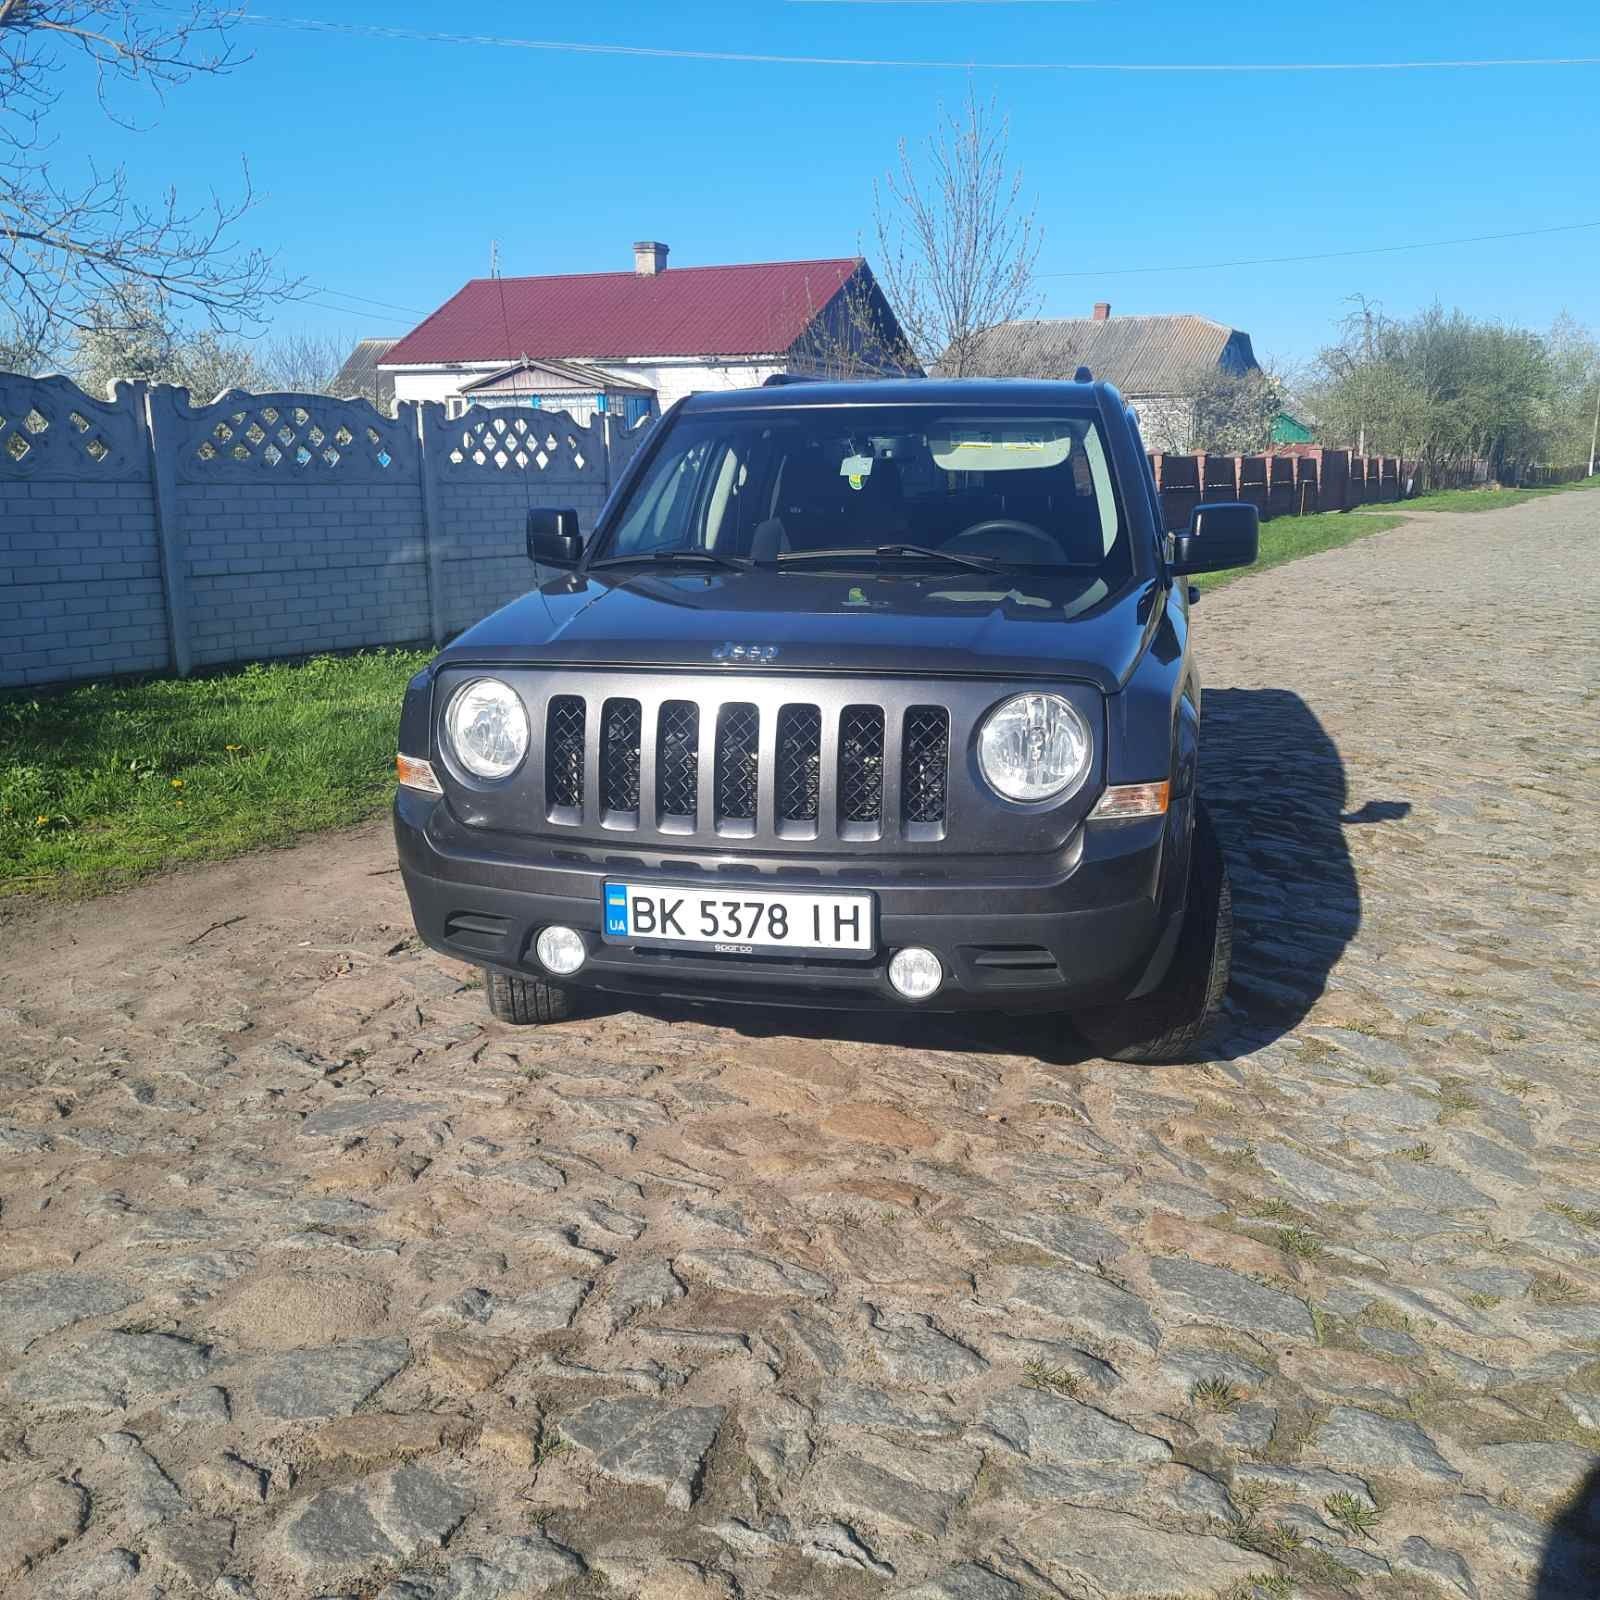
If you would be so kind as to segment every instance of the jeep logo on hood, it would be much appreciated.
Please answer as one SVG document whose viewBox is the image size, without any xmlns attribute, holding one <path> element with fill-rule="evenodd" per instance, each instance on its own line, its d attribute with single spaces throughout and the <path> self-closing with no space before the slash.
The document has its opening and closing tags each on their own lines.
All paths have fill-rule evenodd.
<svg viewBox="0 0 1600 1600">
<path fill-rule="evenodd" d="M 779 653 L 779 647 L 771 644 L 748 644 L 725 642 L 712 650 L 712 659 L 718 661 L 753 662 L 770 662 L 776 659 Z"/>
</svg>

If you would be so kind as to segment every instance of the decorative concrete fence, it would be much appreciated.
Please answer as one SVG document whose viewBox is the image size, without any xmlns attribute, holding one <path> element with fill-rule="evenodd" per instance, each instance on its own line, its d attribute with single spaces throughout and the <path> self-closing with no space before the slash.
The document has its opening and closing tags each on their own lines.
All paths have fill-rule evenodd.
<svg viewBox="0 0 1600 1600">
<path fill-rule="evenodd" d="M 528 505 L 573 505 L 588 528 L 649 424 L 627 431 L 607 416 L 582 425 L 563 412 L 476 410 L 448 421 L 441 405 L 405 403 L 389 418 L 367 403 L 300 394 L 230 394 L 196 407 L 182 388 L 121 383 L 113 400 L 94 400 L 65 378 L 29 379 L 0 373 L 0 685 L 40 684 L 126 673 L 170 671 L 333 649 L 444 640 L 532 586 L 523 537 Z"/>
</svg>

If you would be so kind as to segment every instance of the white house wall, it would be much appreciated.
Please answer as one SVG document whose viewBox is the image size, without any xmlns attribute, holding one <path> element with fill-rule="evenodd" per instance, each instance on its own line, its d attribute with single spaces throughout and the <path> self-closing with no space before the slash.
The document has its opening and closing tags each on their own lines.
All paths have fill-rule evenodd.
<svg viewBox="0 0 1600 1600">
<path fill-rule="evenodd" d="M 661 411 L 690 393 L 760 386 L 768 376 L 789 370 L 785 358 L 778 356 L 720 361 L 686 361 L 663 358 L 620 361 L 569 355 L 561 359 L 574 360 L 655 390 Z M 504 358 L 491 361 L 435 367 L 384 368 L 394 376 L 396 400 L 426 400 L 443 402 L 459 393 L 463 384 L 506 367 Z"/>
</svg>

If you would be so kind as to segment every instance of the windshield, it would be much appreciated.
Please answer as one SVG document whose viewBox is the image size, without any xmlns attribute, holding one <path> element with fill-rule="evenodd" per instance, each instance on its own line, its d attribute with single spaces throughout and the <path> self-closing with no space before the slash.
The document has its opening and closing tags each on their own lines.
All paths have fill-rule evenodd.
<svg viewBox="0 0 1600 1600">
<path fill-rule="evenodd" d="M 864 406 L 687 415 L 675 423 L 626 502 L 598 559 L 705 559 L 809 569 L 832 563 L 893 569 L 932 564 L 1091 575 L 1113 589 L 1131 575 L 1130 539 L 1120 514 L 1099 424 L 1091 415 L 937 406 Z"/>
</svg>

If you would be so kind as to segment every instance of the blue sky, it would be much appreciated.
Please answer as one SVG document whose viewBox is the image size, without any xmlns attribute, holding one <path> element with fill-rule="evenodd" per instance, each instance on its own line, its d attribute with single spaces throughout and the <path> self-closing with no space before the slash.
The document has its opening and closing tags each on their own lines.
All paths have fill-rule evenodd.
<svg viewBox="0 0 1600 1600">
<path fill-rule="evenodd" d="M 264 200 L 243 226 L 249 241 L 278 249 L 284 269 L 330 290 L 426 312 L 487 265 L 495 237 L 506 274 L 622 269 L 635 237 L 667 240 L 674 265 L 845 254 L 870 243 L 873 179 L 967 87 L 964 70 L 777 65 L 570 54 L 345 35 L 255 24 L 238 30 L 254 58 L 227 79 L 192 81 L 124 134 L 75 93 L 64 106 L 56 162 L 120 156 L 140 183 L 231 192 L 244 154 Z M 972 80 L 1011 117 L 1013 147 L 1046 234 L 1039 267 L 1041 278 L 1046 313 L 1079 314 L 1103 297 L 1120 313 L 1196 311 L 1248 330 L 1260 354 L 1303 359 L 1323 343 L 1346 295 L 1360 291 L 1400 315 L 1434 299 L 1543 329 L 1563 309 L 1600 330 L 1600 229 L 1389 255 L 1196 271 L 1127 274 L 1117 269 L 1317 253 L 1600 220 L 1600 66 L 1435 72 L 1181 76 L 978 70 Z M 1346 0 L 1335 26 L 1312 8 L 1167 0 L 944 0 L 675 0 L 569 9 L 477 0 L 470 10 L 404 0 L 259 0 L 257 15 L 553 39 L 776 54 L 1032 62 L 1299 62 L 1600 56 L 1600 9 L 1590 0 L 1467 0 L 1397 6 L 1390 0 Z M 284 307 L 275 324 L 354 334 L 403 333 L 416 316 L 344 300 Z"/>
</svg>

